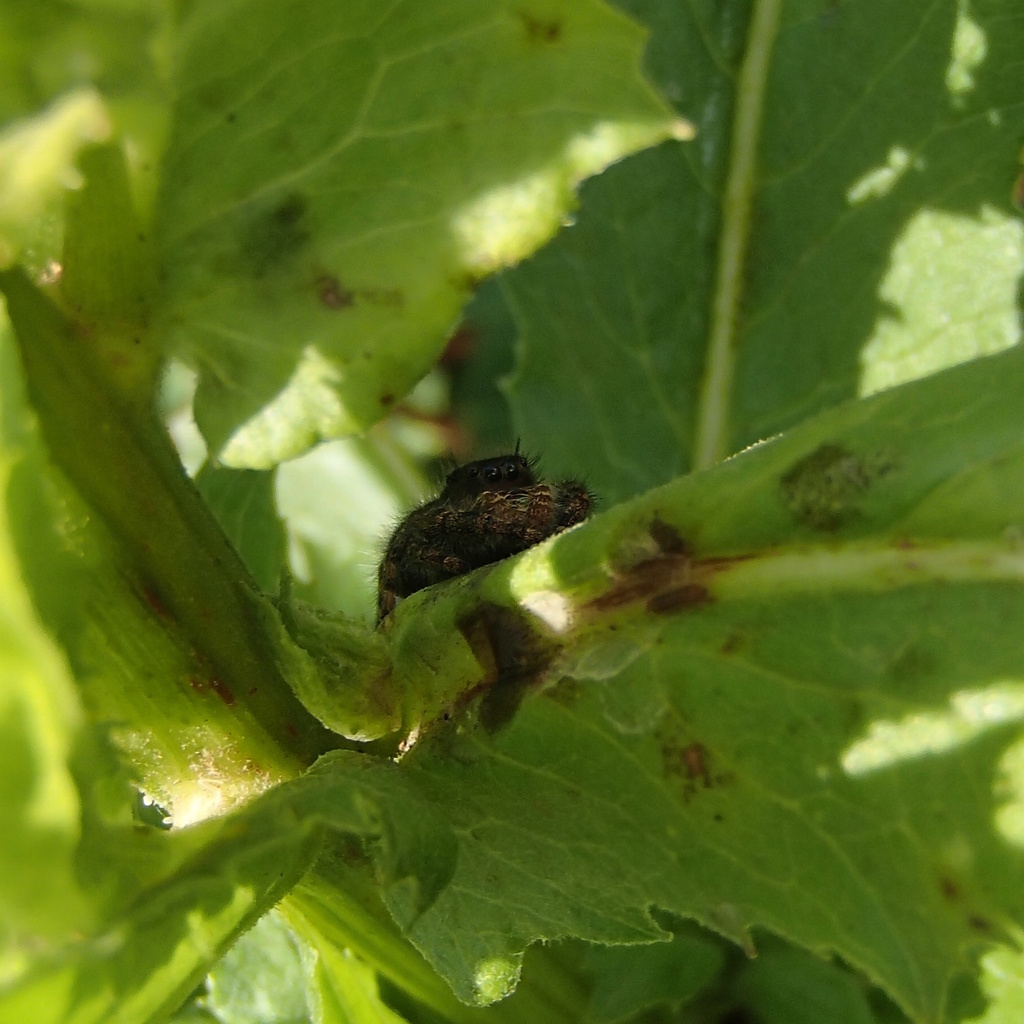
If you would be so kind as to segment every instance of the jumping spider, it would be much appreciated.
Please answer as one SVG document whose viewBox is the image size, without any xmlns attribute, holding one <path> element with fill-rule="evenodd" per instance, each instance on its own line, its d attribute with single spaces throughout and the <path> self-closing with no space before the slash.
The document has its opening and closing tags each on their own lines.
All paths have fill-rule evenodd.
<svg viewBox="0 0 1024 1024">
<path fill-rule="evenodd" d="M 586 518 L 594 498 L 582 483 L 572 480 L 544 483 L 535 473 L 536 462 L 520 454 L 517 447 L 514 453 L 468 463 L 449 472 L 440 495 L 414 509 L 401 521 L 389 540 L 378 574 L 378 624 L 394 609 L 400 600 L 424 588 L 509 557 Z"/>
</svg>

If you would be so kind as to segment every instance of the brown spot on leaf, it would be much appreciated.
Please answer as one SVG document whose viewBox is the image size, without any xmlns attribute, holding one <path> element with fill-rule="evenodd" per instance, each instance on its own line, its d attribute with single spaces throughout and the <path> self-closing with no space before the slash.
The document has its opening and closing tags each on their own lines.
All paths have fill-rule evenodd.
<svg viewBox="0 0 1024 1024">
<path fill-rule="evenodd" d="M 667 614 L 677 612 L 692 606 L 705 603 L 711 600 L 711 595 L 706 587 L 697 583 L 689 583 L 681 586 L 662 591 L 650 598 L 645 605 L 647 611 L 653 614 Z"/>
<path fill-rule="evenodd" d="M 711 585 L 714 577 L 738 564 L 756 557 L 753 553 L 695 558 L 690 546 L 676 528 L 656 516 L 648 525 L 647 532 L 659 552 L 652 555 L 649 543 L 638 547 L 635 537 L 622 544 L 622 554 L 612 560 L 614 576 L 608 588 L 589 602 L 586 608 L 598 612 L 608 612 L 634 604 L 644 604 L 648 612 L 659 614 L 681 611 L 714 600 Z"/>
<path fill-rule="evenodd" d="M 381 405 L 386 407 L 392 405 L 396 399 L 393 393 L 386 393 L 381 395 L 379 400 Z"/>
<path fill-rule="evenodd" d="M 536 44 L 545 44 L 549 45 L 557 43 L 561 39 L 562 31 L 562 21 L 556 18 L 549 18 L 538 16 L 521 9 L 517 13 L 526 31 L 527 37 L 530 42 Z"/>
<path fill-rule="evenodd" d="M 691 554 L 691 549 L 677 529 L 656 516 L 652 521 L 649 527 L 649 534 L 663 555 L 678 555 L 687 556 Z"/>
<path fill-rule="evenodd" d="M 685 767 L 687 776 L 691 780 L 699 779 L 703 781 L 704 787 L 710 789 L 712 785 L 711 776 L 708 764 L 708 754 L 707 749 L 702 743 L 693 743 L 682 750 L 682 760 Z"/>
<path fill-rule="evenodd" d="M 234 706 L 235 698 L 231 688 L 216 676 L 211 676 L 208 678 L 190 677 L 188 681 L 192 689 L 197 693 L 202 694 L 211 690 L 228 706 Z"/>
<path fill-rule="evenodd" d="M 163 618 L 172 618 L 171 614 L 158 590 L 154 586 L 147 584 L 143 584 L 141 588 L 142 595 L 147 605 L 159 616 Z"/>
<path fill-rule="evenodd" d="M 858 500 L 872 485 L 874 481 L 894 468 L 891 461 L 881 456 L 861 457 L 838 444 L 826 443 L 793 464 L 780 480 L 783 499 L 794 518 L 812 529 L 832 532 L 860 516 Z"/>
<path fill-rule="evenodd" d="M 350 866 L 358 866 L 365 865 L 368 861 L 368 856 L 361 842 L 353 837 L 341 837 L 333 847 L 333 851 L 336 857 L 344 863 Z"/>
<path fill-rule="evenodd" d="M 678 738 L 673 736 L 664 739 L 661 748 L 664 775 L 668 778 L 674 777 L 682 781 L 682 795 L 685 802 L 692 800 L 700 790 L 711 790 L 731 783 L 736 779 L 731 771 L 714 771 L 712 752 L 702 743 L 695 741 L 681 746 Z"/>
<path fill-rule="evenodd" d="M 596 611 L 604 612 L 647 599 L 661 590 L 671 587 L 677 581 L 677 575 L 683 568 L 681 559 L 670 557 L 656 557 L 641 561 L 623 572 L 607 591 L 590 602 L 590 608 Z"/>
<path fill-rule="evenodd" d="M 733 633 L 729 635 L 720 647 L 720 653 L 727 656 L 736 652 L 743 645 L 743 638 L 738 634 Z"/>
<path fill-rule="evenodd" d="M 584 687 L 579 681 L 569 677 L 560 680 L 557 686 L 550 687 L 544 691 L 544 697 L 565 708 L 572 708 L 584 695 Z"/>
<path fill-rule="evenodd" d="M 694 562 L 695 569 L 705 576 L 711 576 L 729 569 L 739 564 L 753 560 L 757 557 L 754 553 L 723 556 L 717 556 L 704 558 Z"/>
<path fill-rule="evenodd" d="M 223 702 L 228 707 L 235 705 L 235 698 L 233 693 L 229 686 L 217 677 L 213 677 L 210 681 L 210 687 Z"/>
<path fill-rule="evenodd" d="M 322 304 L 330 309 L 342 309 L 351 307 L 354 302 L 354 294 L 342 284 L 336 276 L 328 273 L 322 273 L 316 278 L 315 285 L 317 297 Z"/>
<path fill-rule="evenodd" d="M 623 571 L 607 591 L 592 600 L 588 606 L 593 611 L 606 612 L 643 601 L 648 612 L 665 614 L 695 607 L 714 600 L 709 585 L 712 575 L 753 556 L 744 555 L 725 558 L 693 560 L 682 554 L 646 559 Z"/>
</svg>

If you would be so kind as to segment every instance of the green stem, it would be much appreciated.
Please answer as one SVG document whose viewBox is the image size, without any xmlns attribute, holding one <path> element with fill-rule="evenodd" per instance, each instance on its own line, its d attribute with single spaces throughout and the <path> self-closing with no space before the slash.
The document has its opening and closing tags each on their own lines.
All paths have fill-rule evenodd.
<svg viewBox="0 0 1024 1024">
<path fill-rule="evenodd" d="M 744 270 L 748 247 L 756 182 L 758 148 L 769 66 L 781 14 L 782 0 L 755 0 L 747 46 L 738 80 L 728 173 L 722 200 L 722 225 L 712 306 L 707 366 L 701 390 L 693 464 L 693 470 L 706 469 L 730 453 L 728 416 L 735 371 L 736 335 L 742 296 Z"/>
<path fill-rule="evenodd" d="M 56 307 L 19 269 L 0 273 L 0 283 L 19 345 L 28 388 L 50 456 L 109 534 L 118 558 L 119 584 L 132 597 L 138 622 L 157 623 L 187 660 L 189 670 L 160 684 L 175 688 L 194 713 L 193 725 L 221 736 L 225 745 L 254 760 L 266 777 L 288 777 L 338 742 L 301 705 L 278 669 L 282 658 L 266 627 L 266 616 L 274 613 L 183 470 L 168 438 L 152 412 L 123 395 L 105 364 L 105 347 L 80 334 Z M 140 704 L 151 698 L 154 664 L 128 645 L 133 662 L 121 678 L 138 687 Z M 131 707 L 130 693 L 121 703 Z"/>
</svg>

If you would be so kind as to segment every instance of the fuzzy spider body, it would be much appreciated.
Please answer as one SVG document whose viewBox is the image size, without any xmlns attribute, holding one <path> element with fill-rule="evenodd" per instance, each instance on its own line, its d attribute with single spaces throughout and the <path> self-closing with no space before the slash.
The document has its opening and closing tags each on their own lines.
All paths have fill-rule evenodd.
<svg viewBox="0 0 1024 1024">
<path fill-rule="evenodd" d="M 421 589 L 514 555 L 587 517 L 594 499 L 583 483 L 573 480 L 544 483 L 535 474 L 535 463 L 516 452 L 496 458 L 471 462 L 450 472 L 440 495 L 411 511 L 396 528 L 387 546 L 378 574 L 378 623 L 382 621 L 402 599 Z"/>
</svg>

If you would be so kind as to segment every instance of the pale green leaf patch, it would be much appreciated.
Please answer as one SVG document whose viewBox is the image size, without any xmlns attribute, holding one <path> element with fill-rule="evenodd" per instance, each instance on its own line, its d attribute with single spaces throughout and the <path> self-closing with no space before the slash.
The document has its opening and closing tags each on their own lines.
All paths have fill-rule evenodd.
<svg viewBox="0 0 1024 1024">
<path fill-rule="evenodd" d="M 863 348 L 860 394 L 866 394 L 932 373 L 951 365 L 1008 348 L 1020 342 L 1021 326 L 1015 298 L 1024 269 L 1024 228 L 1019 219 L 986 206 L 974 217 L 924 210 L 911 221 L 893 247 L 892 263 L 879 291 L 888 308 Z"/>
<path fill-rule="evenodd" d="M 476 280 L 526 255 L 561 225 L 579 181 L 625 155 L 683 130 L 636 71 L 644 33 L 620 14 L 592 0 L 559 0 L 540 11 L 496 0 L 434 7 L 403 3 L 332 7 L 293 1 L 285 19 L 277 8 L 234 3 L 192 9 L 181 24 L 175 54 L 177 93 L 158 214 L 166 292 L 159 319 L 162 342 L 201 370 L 196 417 L 213 448 L 234 465 L 266 466 L 299 453 L 320 438 L 339 436 L 372 424 L 423 375 L 438 354 Z"/>
<path fill-rule="evenodd" d="M 70 763 L 84 725 L 84 716 L 66 659 L 40 620 L 21 575 L 16 538 L 24 545 L 28 540 L 16 522 L 20 511 L 12 478 L 24 479 L 38 453 L 32 450 L 30 418 L 19 394 L 7 319 L 0 318 L 0 482 L 0 681 L 0 781 L 0 825 L 6 838 L 0 846 L 0 875 L 2 923 L 6 941 L 0 960 L 0 985 L 25 966 L 29 948 L 91 922 L 92 909 L 79 888 L 73 857 L 81 835 L 81 803 Z"/>
<path fill-rule="evenodd" d="M 40 271 L 58 256 L 61 236 L 59 226 L 65 189 L 81 187 L 83 179 L 75 164 L 78 150 L 87 143 L 106 139 L 111 131 L 110 119 L 99 96 L 92 90 L 79 90 L 63 97 L 37 116 L 5 126 L 0 136 L 0 268 L 7 268 L 22 257 Z"/>
</svg>

